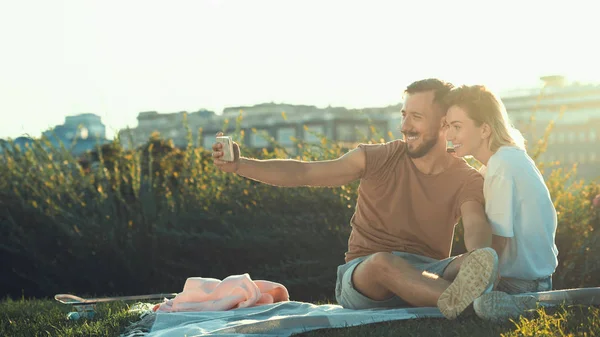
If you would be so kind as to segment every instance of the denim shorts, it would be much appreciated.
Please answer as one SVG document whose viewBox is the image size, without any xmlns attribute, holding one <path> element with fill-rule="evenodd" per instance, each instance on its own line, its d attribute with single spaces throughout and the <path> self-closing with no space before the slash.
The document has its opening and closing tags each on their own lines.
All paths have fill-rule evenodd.
<svg viewBox="0 0 600 337">
<path fill-rule="evenodd" d="M 388 299 L 380 301 L 373 300 L 365 296 L 353 287 L 352 280 L 352 275 L 358 264 L 367 259 L 370 255 L 353 259 L 345 264 L 338 266 L 337 272 L 336 289 L 335 291 L 338 304 L 345 308 L 352 309 L 392 308 L 405 307 L 411 307 L 411 305 L 395 295 Z M 446 267 L 457 257 L 451 257 L 441 260 L 439 260 L 420 255 L 403 252 L 392 252 L 393 255 L 399 256 L 418 270 L 425 271 L 442 277 Z"/>
<path fill-rule="evenodd" d="M 535 280 L 527 280 L 512 278 L 501 278 L 498 284 L 495 289 L 496 290 L 505 292 L 509 294 L 515 294 L 533 292 L 537 292 L 548 291 L 552 290 L 552 277 L 550 276 L 549 276 Z"/>
</svg>

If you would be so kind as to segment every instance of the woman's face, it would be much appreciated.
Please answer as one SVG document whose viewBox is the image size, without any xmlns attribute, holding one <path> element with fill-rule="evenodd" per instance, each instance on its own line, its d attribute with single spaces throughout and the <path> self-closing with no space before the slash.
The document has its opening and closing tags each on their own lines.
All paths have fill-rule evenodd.
<svg viewBox="0 0 600 337">
<path fill-rule="evenodd" d="M 465 110 L 458 106 L 455 105 L 450 107 L 446 115 L 446 121 L 448 125 L 448 129 L 446 135 L 447 140 L 451 141 L 454 147 L 455 154 L 460 157 L 469 156 L 474 156 L 485 143 L 486 140 L 483 134 L 482 126 L 476 126 L 474 121 L 470 118 Z"/>
</svg>

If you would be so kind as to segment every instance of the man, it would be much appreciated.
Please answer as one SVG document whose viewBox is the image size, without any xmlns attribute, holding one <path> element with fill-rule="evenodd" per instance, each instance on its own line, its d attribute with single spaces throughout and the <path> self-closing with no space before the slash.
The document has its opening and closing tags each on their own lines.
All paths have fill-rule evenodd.
<svg viewBox="0 0 600 337">
<path fill-rule="evenodd" d="M 342 186 L 360 178 L 356 209 L 351 221 L 352 228 L 344 265 L 338 267 L 336 287 L 336 299 L 343 307 L 355 309 L 408 306 L 437 306 L 448 319 L 455 318 L 476 298 L 491 287 L 497 272 L 497 255 L 491 248 L 491 229 L 484 212 L 483 177 L 465 161 L 447 153 L 445 137 L 446 130 L 444 97 L 453 86 L 438 79 L 426 79 L 412 83 L 406 88 L 403 109 L 402 131 L 404 139 L 381 144 L 362 144 L 335 160 L 308 162 L 293 160 L 259 160 L 241 157 L 238 145 L 234 144 L 234 162 L 221 161 L 223 153 L 219 143 L 213 145 L 213 161 L 221 170 L 234 173 L 261 182 L 282 187 L 313 186 Z M 461 216 L 465 230 L 464 242 L 469 253 L 457 258 L 449 258 L 455 226 Z"/>
</svg>

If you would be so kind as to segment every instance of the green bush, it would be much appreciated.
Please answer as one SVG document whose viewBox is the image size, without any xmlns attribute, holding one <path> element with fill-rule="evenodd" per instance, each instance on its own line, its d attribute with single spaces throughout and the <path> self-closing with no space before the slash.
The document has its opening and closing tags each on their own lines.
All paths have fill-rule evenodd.
<svg viewBox="0 0 600 337">
<path fill-rule="evenodd" d="M 0 161 L 0 276 L 0 285 L 9 295 L 48 296 L 61 292 L 108 294 L 138 294 L 152 292 L 179 291 L 187 277 L 196 276 L 223 278 L 229 275 L 249 272 L 252 278 L 278 281 L 287 286 L 293 299 L 310 301 L 332 299 L 336 268 L 343 260 L 350 228 L 349 221 L 355 207 L 357 182 L 338 188 L 278 188 L 219 171 L 212 164 L 209 150 L 194 145 L 188 129 L 188 147 L 179 150 L 169 141 L 153 135 L 145 145 L 135 150 L 124 150 L 118 138 L 81 158 L 74 158 L 64 147 L 52 148 L 46 139 L 36 140 L 31 147 L 24 149 L 6 149 Z M 555 168 L 547 182 L 559 213 L 557 240 L 560 252 L 560 266 L 555 277 L 555 287 L 560 288 L 598 285 L 600 263 L 593 258 L 599 254 L 598 236 L 599 220 L 589 201 L 600 191 L 597 184 L 570 181 L 573 171 L 565 172 Z M 309 160 L 337 158 L 347 150 L 323 138 L 320 144 L 295 143 L 300 155 L 292 156 L 272 141 L 268 150 L 250 150 L 241 143 L 244 155 L 260 158 L 296 158 Z M 457 230 L 454 252 L 460 254 L 462 245 L 460 225 Z M 243 139 L 243 129 L 231 133 L 236 140 Z M 363 141 L 380 142 L 384 139 L 371 139 Z M 543 170 L 553 169 L 540 164 Z"/>
</svg>

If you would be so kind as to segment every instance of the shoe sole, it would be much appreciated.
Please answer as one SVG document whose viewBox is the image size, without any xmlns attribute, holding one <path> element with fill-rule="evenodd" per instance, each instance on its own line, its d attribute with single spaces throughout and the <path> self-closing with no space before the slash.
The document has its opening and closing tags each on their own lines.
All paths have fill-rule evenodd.
<svg viewBox="0 0 600 337">
<path fill-rule="evenodd" d="M 463 263 L 455 279 L 450 285 L 442 294 L 438 300 L 437 305 L 444 316 L 448 319 L 454 319 L 461 313 L 477 298 L 481 296 L 495 278 L 497 273 L 498 259 L 496 252 L 490 248 L 484 248 L 476 250 L 469 254 Z"/>
<path fill-rule="evenodd" d="M 492 291 L 492 292 L 484 294 L 475 300 L 473 304 L 474 310 L 478 317 L 492 321 L 498 321 L 517 318 L 523 314 L 528 310 L 537 309 L 537 300 L 534 296 L 528 295 L 510 295 L 504 292 L 496 291 Z"/>
</svg>

